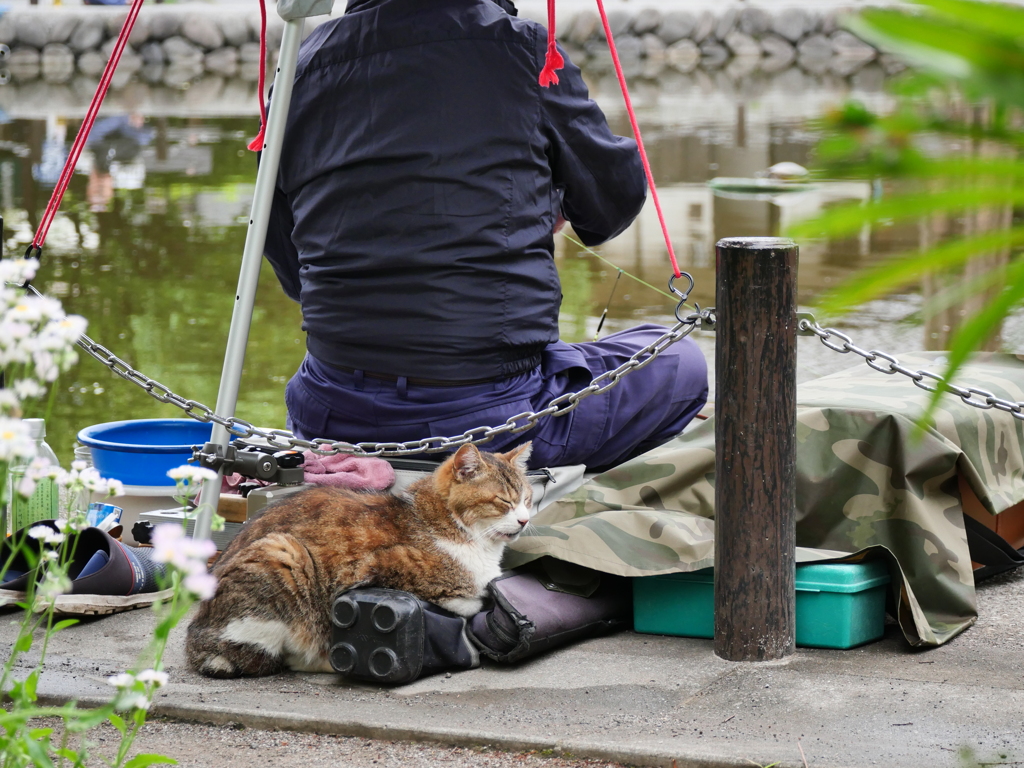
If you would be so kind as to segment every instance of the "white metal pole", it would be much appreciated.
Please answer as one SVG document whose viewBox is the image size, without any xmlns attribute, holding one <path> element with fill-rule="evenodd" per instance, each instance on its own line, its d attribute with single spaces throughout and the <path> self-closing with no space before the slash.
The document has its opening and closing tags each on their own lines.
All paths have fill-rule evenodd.
<svg viewBox="0 0 1024 768">
<path fill-rule="evenodd" d="M 237 289 L 216 405 L 216 414 L 226 417 L 234 416 L 247 343 L 251 324 L 254 302 L 266 239 L 270 211 L 276 185 L 280 159 L 305 17 L 289 19 L 285 25 L 274 81 L 274 94 L 268 115 L 263 148 L 258 169 L 248 230 L 243 252 Z M 193 537 L 197 539 L 210 539 L 212 516 L 218 502 L 224 473 L 220 467 L 216 481 L 204 482 L 199 495 L 199 510 Z M 231 436 L 225 427 L 214 424 L 211 441 L 226 449 Z"/>
</svg>

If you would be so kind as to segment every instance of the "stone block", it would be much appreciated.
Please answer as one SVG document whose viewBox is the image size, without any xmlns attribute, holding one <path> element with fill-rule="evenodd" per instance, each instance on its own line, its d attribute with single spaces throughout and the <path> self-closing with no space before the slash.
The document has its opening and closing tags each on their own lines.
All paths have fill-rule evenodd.
<svg viewBox="0 0 1024 768">
<path fill-rule="evenodd" d="M 801 41 L 797 47 L 798 53 L 801 58 L 828 59 L 833 55 L 833 49 L 832 44 L 828 37 L 820 33 L 811 36 Z"/>
<path fill-rule="evenodd" d="M 606 41 L 594 39 L 585 44 L 584 48 L 588 57 L 588 72 L 599 75 L 607 72 L 613 70 L 613 64 L 610 52 Z"/>
<path fill-rule="evenodd" d="M 214 50 L 224 46 L 225 38 L 216 20 L 209 16 L 193 13 L 187 15 L 182 24 L 181 31 L 182 36 L 206 51 Z"/>
<path fill-rule="evenodd" d="M 694 42 L 700 44 L 709 38 L 714 32 L 717 22 L 716 17 L 708 10 L 704 10 L 698 17 L 697 22 L 690 36 Z"/>
<path fill-rule="evenodd" d="M 640 37 L 657 31 L 662 21 L 662 15 L 660 11 L 654 8 L 644 8 L 634 18 L 632 22 L 631 29 L 634 34 Z"/>
<path fill-rule="evenodd" d="M 763 55 L 760 65 L 761 70 L 767 73 L 774 73 L 779 72 L 791 66 L 796 61 L 796 49 L 788 40 L 781 36 L 774 34 L 768 34 L 761 38 L 760 43 Z"/>
<path fill-rule="evenodd" d="M 128 14 L 127 10 L 117 10 L 119 11 L 104 16 L 106 28 L 106 37 L 113 38 L 119 34 L 123 26 Z"/>
<path fill-rule="evenodd" d="M 699 47 L 701 55 L 701 66 L 705 69 L 715 69 L 724 65 L 730 59 L 729 49 L 716 41 L 710 40 L 705 42 Z"/>
<path fill-rule="evenodd" d="M 128 43 L 137 49 L 140 46 L 151 39 L 152 35 L 150 18 L 147 14 L 140 14 L 136 20 L 128 39 Z"/>
<path fill-rule="evenodd" d="M 651 33 L 643 35 L 640 39 L 642 44 L 642 55 L 649 60 L 665 60 L 666 52 L 667 47 L 658 35 Z"/>
<path fill-rule="evenodd" d="M 107 58 L 95 50 L 84 52 L 77 57 L 77 67 L 79 71 L 88 76 L 93 77 L 100 75 L 105 67 Z"/>
<path fill-rule="evenodd" d="M 40 53 L 38 49 L 29 46 L 19 45 L 12 50 L 7 59 L 7 68 L 14 80 L 21 82 L 33 80 L 39 77 L 40 71 Z"/>
<path fill-rule="evenodd" d="M 858 90 L 869 92 L 882 92 L 885 88 L 886 73 L 879 64 L 874 62 L 868 64 L 850 78 L 851 85 Z"/>
<path fill-rule="evenodd" d="M 173 65 L 187 63 L 201 63 L 203 56 L 203 51 L 199 48 L 181 36 L 175 36 L 163 41 L 162 46 L 165 55 L 168 62 Z"/>
<path fill-rule="evenodd" d="M 791 43 L 797 43 L 813 27 L 813 23 L 807 11 L 801 8 L 784 8 L 776 14 L 772 21 L 772 31 Z"/>
<path fill-rule="evenodd" d="M 576 46 L 570 43 L 566 42 L 561 44 L 562 50 L 567 59 L 578 67 L 582 66 L 587 59 L 587 55 L 585 49 Z"/>
<path fill-rule="evenodd" d="M 701 50 L 691 39 L 681 39 L 666 48 L 666 59 L 670 66 L 683 73 L 688 73 L 694 70 L 701 60 Z"/>
<path fill-rule="evenodd" d="M 16 42 L 17 34 L 15 19 L 10 13 L 5 13 L 0 19 L 0 44 L 11 46 Z"/>
<path fill-rule="evenodd" d="M 759 37 L 766 33 L 769 29 L 771 24 L 771 16 L 764 8 L 753 6 L 749 6 L 742 9 L 739 15 L 737 25 L 740 32 L 752 37 Z"/>
<path fill-rule="evenodd" d="M 224 78 L 216 75 L 207 75 L 191 84 L 183 99 L 183 103 L 188 107 L 193 108 L 204 107 L 219 102 L 224 89 Z"/>
<path fill-rule="evenodd" d="M 736 29 L 726 35 L 724 42 L 734 56 L 738 57 L 758 59 L 761 55 L 761 46 L 754 38 Z"/>
<path fill-rule="evenodd" d="M 238 48 L 227 46 L 208 53 L 204 58 L 204 65 L 206 70 L 211 73 L 225 77 L 233 77 L 237 75 L 239 63 L 239 55 Z"/>
<path fill-rule="evenodd" d="M 829 38 L 834 52 L 837 57 L 854 60 L 863 64 L 875 58 L 877 52 L 875 48 L 844 29 L 832 34 Z"/>
<path fill-rule="evenodd" d="M 80 54 L 90 50 L 94 50 L 100 46 L 106 37 L 106 25 L 103 19 L 95 17 L 86 17 L 81 20 L 68 40 L 67 44 L 74 53 Z"/>
<path fill-rule="evenodd" d="M 182 21 L 181 15 L 177 12 L 160 9 L 160 11 L 153 13 L 150 17 L 150 35 L 152 39 L 162 41 L 180 34 Z"/>
<path fill-rule="evenodd" d="M 878 58 L 878 62 L 881 67 L 887 76 L 893 76 L 907 70 L 907 64 L 895 55 L 887 53 L 883 53 Z"/>
<path fill-rule="evenodd" d="M 589 11 L 582 11 L 577 13 L 568 27 L 565 39 L 572 44 L 582 47 L 590 40 L 597 35 L 600 24 L 600 20 L 596 13 Z"/>
<path fill-rule="evenodd" d="M 141 57 L 144 65 L 155 64 L 163 64 L 167 61 L 167 57 L 164 51 L 163 44 L 154 40 L 152 40 L 142 45 L 139 51 Z"/>
<path fill-rule="evenodd" d="M 163 84 L 170 88 L 179 88 L 189 83 L 203 74 L 203 65 L 201 59 L 197 61 L 193 60 L 182 60 L 173 62 L 165 68 L 163 78 Z"/>
<path fill-rule="evenodd" d="M 714 37 L 720 41 L 724 41 L 726 37 L 734 28 L 739 16 L 738 8 L 732 7 L 725 10 L 718 19 L 715 25 L 713 33 Z"/>
<path fill-rule="evenodd" d="M 69 39 L 80 21 L 76 14 L 67 12 L 52 14 L 48 28 L 48 41 L 51 43 L 66 43 Z"/>
<path fill-rule="evenodd" d="M 165 67 L 162 62 L 145 62 L 139 73 L 140 78 L 147 83 L 156 85 L 162 83 Z"/>
<path fill-rule="evenodd" d="M 260 47 L 258 43 L 252 42 L 239 45 L 239 60 L 243 63 L 259 63 Z"/>
<path fill-rule="evenodd" d="M 16 42 L 20 45 L 26 46 L 40 50 L 49 42 L 49 22 L 41 14 L 19 14 L 15 20 L 16 36 Z"/>
<path fill-rule="evenodd" d="M 822 15 L 820 22 L 819 30 L 822 34 L 830 36 L 838 30 L 841 13 L 832 11 Z"/>
<path fill-rule="evenodd" d="M 697 17 L 687 11 L 671 11 L 664 14 L 657 33 L 663 42 L 667 45 L 671 45 L 685 38 L 690 38 L 697 24 Z"/>
<path fill-rule="evenodd" d="M 251 31 L 245 15 L 237 14 L 225 14 L 219 17 L 218 22 L 226 45 L 237 48 L 250 41 L 250 37 Z"/>
<path fill-rule="evenodd" d="M 242 61 L 239 66 L 238 77 L 243 80 L 251 82 L 258 81 L 259 73 L 259 66 L 258 62 Z"/>
<path fill-rule="evenodd" d="M 42 51 L 40 59 L 41 71 L 43 78 L 50 82 L 64 83 L 70 80 L 74 73 L 75 67 L 75 55 L 69 47 L 60 43 L 49 43 Z"/>
<path fill-rule="evenodd" d="M 643 44 L 639 37 L 623 34 L 621 38 L 616 37 L 615 41 L 620 61 L 624 75 L 628 78 L 639 76 L 643 69 Z"/>
<path fill-rule="evenodd" d="M 627 11 L 612 11 L 607 14 L 609 27 L 613 36 L 617 40 L 628 33 L 632 20 L 631 14 Z M 599 25 L 597 32 L 599 38 L 605 39 L 605 34 L 603 25 Z"/>
</svg>

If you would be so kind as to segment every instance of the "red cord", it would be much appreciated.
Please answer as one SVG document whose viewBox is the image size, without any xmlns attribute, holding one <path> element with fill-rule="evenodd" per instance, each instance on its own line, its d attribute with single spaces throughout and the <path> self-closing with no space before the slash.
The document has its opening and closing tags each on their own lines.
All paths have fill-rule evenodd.
<svg viewBox="0 0 1024 768">
<path fill-rule="evenodd" d="M 539 76 L 539 84 L 544 87 L 548 87 L 553 84 L 559 84 L 559 79 L 555 71 L 564 68 L 564 60 L 557 48 L 555 24 L 555 0 L 548 0 L 547 4 L 548 22 L 548 38 L 545 64 Z"/>
<path fill-rule="evenodd" d="M 677 278 L 681 275 L 661 205 L 650 164 L 645 150 L 637 120 L 619 58 L 604 5 L 603 0 L 597 0 L 597 4 L 608 42 L 616 73 L 624 99 L 629 118 L 639 151 L 659 220 L 674 273 Z"/>
<path fill-rule="evenodd" d="M 247 148 L 252 151 L 261 151 L 264 145 L 267 119 L 265 96 L 266 48 L 267 14 L 265 0 L 260 0 L 261 20 L 259 68 L 258 79 L 258 93 L 261 124 L 257 136 L 249 143 Z"/>
<path fill-rule="evenodd" d="M 134 0 L 98 84 L 96 91 L 70 150 L 67 160 L 42 217 L 29 249 L 40 249 L 45 241 L 49 229 L 55 217 L 91 130 L 95 121 L 135 22 L 141 9 L 143 0 Z"/>
</svg>

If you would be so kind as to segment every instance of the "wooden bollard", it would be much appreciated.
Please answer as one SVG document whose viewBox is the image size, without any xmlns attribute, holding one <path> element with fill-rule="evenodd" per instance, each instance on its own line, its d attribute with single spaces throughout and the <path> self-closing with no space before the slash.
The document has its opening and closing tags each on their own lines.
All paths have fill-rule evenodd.
<svg viewBox="0 0 1024 768">
<path fill-rule="evenodd" d="M 728 238 L 717 242 L 716 353 L 716 433 L 714 651 L 720 658 L 737 661 L 765 661 L 792 654 L 795 644 L 795 484 L 796 416 L 796 285 L 798 248 L 791 240 L 780 238 Z"/>
</svg>

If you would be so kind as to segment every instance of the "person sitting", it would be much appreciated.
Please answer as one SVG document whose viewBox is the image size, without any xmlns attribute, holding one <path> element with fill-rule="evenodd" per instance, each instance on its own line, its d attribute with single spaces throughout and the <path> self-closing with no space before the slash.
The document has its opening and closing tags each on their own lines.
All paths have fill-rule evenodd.
<svg viewBox="0 0 1024 768">
<path fill-rule="evenodd" d="M 589 98 L 580 70 L 568 61 L 548 88 L 538 83 L 548 43 L 544 26 L 521 18 L 509 0 L 349 0 L 345 15 L 316 27 L 300 50 L 265 251 L 286 294 L 301 304 L 308 354 L 286 388 L 288 426 L 298 437 L 364 442 L 402 442 L 503 424 L 511 415 L 543 409 L 554 397 L 583 388 L 595 377 L 619 366 L 666 331 L 649 323 L 585 344 L 559 340 L 560 283 L 553 256 L 555 233 L 567 219 L 583 243 L 595 246 L 623 232 L 639 213 L 646 199 L 646 181 L 635 141 L 613 135 L 600 108 Z M 523 435 L 500 435 L 482 447 L 496 452 L 532 439 L 532 467 L 581 464 L 597 469 L 613 466 L 677 435 L 707 402 L 707 364 L 695 343 L 685 338 L 604 394 L 587 397 L 569 415 L 543 419 Z"/>
</svg>

